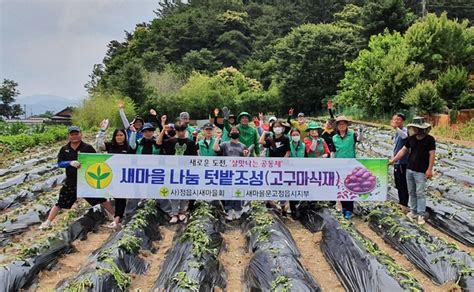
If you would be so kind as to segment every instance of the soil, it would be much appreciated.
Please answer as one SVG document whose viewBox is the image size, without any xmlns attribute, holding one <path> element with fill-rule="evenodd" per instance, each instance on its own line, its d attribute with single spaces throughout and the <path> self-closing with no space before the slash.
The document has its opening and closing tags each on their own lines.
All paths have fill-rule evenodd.
<svg viewBox="0 0 474 292">
<path fill-rule="evenodd" d="M 86 240 L 82 241 L 76 241 L 72 244 L 75 247 L 76 251 L 72 253 L 63 255 L 55 266 L 52 271 L 43 271 L 39 273 L 38 280 L 38 284 L 36 287 L 36 291 L 52 291 L 59 282 L 64 279 L 72 276 L 78 273 L 84 263 L 89 255 L 103 244 L 111 234 L 112 230 L 102 225 L 96 233 L 89 233 Z"/>
<path fill-rule="evenodd" d="M 219 259 L 220 262 L 224 267 L 227 274 L 227 291 L 243 291 L 243 285 L 242 287 L 244 269 L 248 266 L 251 257 L 251 253 L 247 251 L 246 244 L 246 238 L 244 234 L 242 234 L 241 229 L 237 226 L 232 225 L 222 234 L 224 241 L 224 247 L 220 254 Z"/>
<path fill-rule="evenodd" d="M 325 291 L 330 291 L 334 292 L 345 291 L 341 283 L 325 258 L 320 248 L 320 244 L 322 237 L 322 233 L 320 232 L 313 234 L 303 226 L 300 222 L 288 219 L 283 222 L 285 222 L 293 237 L 301 254 L 300 260 L 303 265 L 316 280 L 324 292 Z"/>
<path fill-rule="evenodd" d="M 162 264 L 165 259 L 169 249 L 172 247 L 174 237 L 177 229 L 177 225 L 173 226 L 161 226 L 160 231 L 162 236 L 162 240 L 153 243 L 153 247 L 157 250 L 153 252 L 142 252 L 142 256 L 149 264 L 149 269 L 145 274 L 141 275 L 132 275 L 132 284 L 128 291 L 151 291 L 152 288 L 159 275 Z"/>
</svg>

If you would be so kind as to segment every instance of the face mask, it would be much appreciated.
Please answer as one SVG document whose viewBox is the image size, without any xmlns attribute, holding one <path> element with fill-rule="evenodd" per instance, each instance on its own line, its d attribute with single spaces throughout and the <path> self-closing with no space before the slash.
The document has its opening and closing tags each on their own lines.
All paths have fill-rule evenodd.
<svg viewBox="0 0 474 292">
<path fill-rule="evenodd" d="M 176 135 L 176 131 L 174 130 L 170 130 L 169 129 L 168 134 L 170 137 L 174 137 Z"/>
<path fill-rule="evenodd" d="M 273 128 L 273 132 L 278 135 L 283 133 L 283 129 L 280 127 L 275 127 L 277 128 Z"/>
<path fill-rule="evenodd" d="M 232 132 L 230 135 L 231 138 L 234 139 L 238 139 L 240 135 L 238 132 Z"/>
<path fill-rule="evenodd" d="M 300 136 L 292 136 L 292 140 L 296 143 L 300 141 Z"/>
</svg>

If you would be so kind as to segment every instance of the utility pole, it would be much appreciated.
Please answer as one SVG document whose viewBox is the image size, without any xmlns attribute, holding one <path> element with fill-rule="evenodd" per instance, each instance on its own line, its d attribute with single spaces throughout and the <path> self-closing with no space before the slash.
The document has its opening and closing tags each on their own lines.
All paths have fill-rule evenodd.
<svg viewBox="0 0 474 292">
<path fill-rule="evenodd" d="M 422 0 L 422 17 L 425 17 L 426 15 L 426 1 L 428 0 Z"/>
<path fill-rule="evenodd" d="M 24 104 L 24 117 L 26 120 L 27 116 L 27 111 L 26 104 Z"/>
</svg>

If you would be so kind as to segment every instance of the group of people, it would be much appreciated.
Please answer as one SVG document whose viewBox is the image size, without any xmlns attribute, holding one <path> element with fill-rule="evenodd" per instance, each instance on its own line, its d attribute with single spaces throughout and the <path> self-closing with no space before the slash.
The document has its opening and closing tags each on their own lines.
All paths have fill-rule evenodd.
<svg viewBox="0 0 474 292">
<path fill-rule="evenodd" d="M 287 120 L 279 119 L 273 116 L 266 121 L 262 112 L 253 118 L 248 112 L 242 112 L 237 115 L 232 114 L 228 108 L 215 109 L 209 122 L 199 129 L 190 125 L 190 115 L 186 112 L 180 113 L 177 123 L 170 123 L 166 115 L 159 116 L 155 110 L 151 108 L 150 113 L 155 119 L 154 123 L 137 116 L 130 123 L 125 115 L 123 103 L 119 103 L 119 112 L 124 128 L 115 129 L 110 141 L 106 141 L 106 131 L 109 125 L 107 118 L 102 121 L 95 141 L 96 149 L 116 154 L 155 155 L 252 156 L 331 159 L 331 158 L 356 158 L 356 144 L 363 140 L 363 129 L 349 130 L 349 121 L 343 114 L 335 118 L 330 101 L 328 107 L 330 117 L 323 127 L 315 121 L 307 121 L 303 112 L 298 113 L 297 118 L 293 120 L 294 110 L 290 108 Z M 414 136 L 408 136 L 406 130 L 403 126 L 404 116 L 398 113 L 391 122 L 397 130 L 395 144 L 396 154 L 390 162 L 395 164 L 395 178 L 400 194 L 400 203 L 405 206 L 408 202 L 408 196 L 403 188 L 403 180 L 409 194 L 411 210 L 408 217 L 422 216 L 425 209 L 421 199 L 424 186 L 420 184 L 421 179 L 420 172 L 424 166 L 419 162 L 426 157 L 421 152 L 425 146 L 431 149 L 431 143 L 423 142 L 423 147 L 419 146 L 423 139 L 417 138 L 423 133 L 428 134 L 413 125 L 410 129 L 417 129 Z M 81 167 L 77 159 L 78 153 L 96 153 L 94 147 L 82 141 L 81 128 L 71 125 L 68 136 L 70 142 L 61 149 L 58 156 L 58 166 L 66 169 L 67 180 L 60 191 L 58 202 L 51 210 L 47 220 L 41 224 L 40 229 L 49 228 L 60 209 L 70 209 L 77 198 L 77 169 Z M 114 207 L 107 199 L 85 198 L 90 205 L 101 204 L 115 218 L 109 227 L 120 228 L 123 217 L 132 216 L 140 202 L 138 199 L 116 199 Z M 160 208 L 170 216 L 170 223 L 186 222 L 188 210 L 192 209 L 194 201 L 178 200 L 160 200 Z M 239 219 L 244 209 L 244 201 L 222 201 L 227 220 Z M 267 207 L 280 209 L 282 214 L 286 217 L 288 204 L 292 217 L 296 217 L 297 202 L 283 202 L 267 202 Z M 348 220 L 352 217 L 354 205 L 352 201 L 337 202 L 336 206 Z M 432 163 L 428 167 L 432 172 Z"/>
</svg>

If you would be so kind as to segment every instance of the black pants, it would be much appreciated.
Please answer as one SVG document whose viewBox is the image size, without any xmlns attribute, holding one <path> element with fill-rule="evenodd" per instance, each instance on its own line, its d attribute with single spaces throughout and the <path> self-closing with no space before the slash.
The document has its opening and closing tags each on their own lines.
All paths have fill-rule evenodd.
<svg viewBox="0 0 474 292">
<path fill-rule="evenodd" d="M 127 200 L 126 199 L 118 198 L 116 199 L 115 200 L 115 213 L 114 217 L 118 217 L 121 219 L 123 218 L 127 202 Z"/>
<path fill-rule="evenodd" d="M 342 208 L 348 211 L 353 212 L 354 206 L 354 202 L 352 201 L 341 201 Z"/>
<path fill-rule="evenodd" d="M 394 175 L 395 185 L 398 191 L 399 200 L 399 204 L 404 206 L 408 206 L 409 196 L 407 184 L 406 175 L 407 165 L 405 164 L 395 164 L 394 167 Z"/>
</svg>

